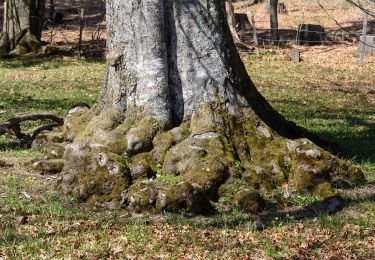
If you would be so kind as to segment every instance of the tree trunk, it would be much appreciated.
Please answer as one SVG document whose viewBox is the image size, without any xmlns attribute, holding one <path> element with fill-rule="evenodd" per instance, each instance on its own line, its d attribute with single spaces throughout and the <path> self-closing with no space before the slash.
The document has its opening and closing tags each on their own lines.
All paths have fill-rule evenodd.
<svg viewBox="0 0 375 260">
<path fill-rule="evenodd" d="M 278 4 L 278 0 L 270 0 L 270 24 L 271 28 L 272 40 L 276 41 L 279 40 L 278 29 L 278 13 L 277 8 Z"/>
<path fill-rule="evenodd" d="M 54 21 L 55 7 L 55 2 L 54 0 L 50 0 L 49 3 L 49 15 L 48 13 L 49 20 L 53 22 Z"/>
<path fill-rule="evenodd" d="M 217 201 L 220 196 L 235 195 L 234 205 L 252 211 L 261 210 L 263 203 L 258 193 L 252 189 L 271 190 L 287 182 L 301 192 L 314 192 L 328 186 L 338 178 L 343 178 L 346 182 L 356 183 L 364 179 L 362 173 L 314 144 L 329 147 L 328 143 L 285 119 L 271 107 L 256 89 L 249 77 L 236 49 L 227 22 L 224 0 L 165 0 L 131 1 L 113 0 L 107 2 L 108 39 L 106 80 L 98 102 L 93 108 L 77 107 L 70 111 L 64 125 L 64 138 L 71 143 L 66 146 L 64 155 L 65 165 L 59 179 L 59 185 L 63 192 L 91 202 L 105 202 L 122 199 L 123 204 L 134 210 L 152 209 L 174 211 L 186 208 L 195 212 L 205 212 L 211 209 L 210 201 Z"/>
<path fill-rule="evenodd" d="M 78 51 L 78 56 L 80 59 L 83 51 L 82 49 L 83 31 L 85 23 L 85 0 L 81 0 L 80 3 L 80 21 L 79 34 Z"/>
<path fill-rule="evenodd" d="M 7 22 L 8 32 L 7 30 L 8 38 L 8 51 L 14 54 L 20 54 L 20 55 L 31 52 L 38 53 L 43 49 L 41 45 L 40 41 L 44 20 L 44 0 L 7 0 Z"/>
<path fill-rule="evenodd" d="M 226 4 L 227 16 L 228 23 L 231 34 L 234 41 L 235 42 L 241 42 L 241 41 L 237 32 L 236 27 L 236 22 L 234 9 L 233 5 L 232 0 L 226 0 Z"/>
</svg>

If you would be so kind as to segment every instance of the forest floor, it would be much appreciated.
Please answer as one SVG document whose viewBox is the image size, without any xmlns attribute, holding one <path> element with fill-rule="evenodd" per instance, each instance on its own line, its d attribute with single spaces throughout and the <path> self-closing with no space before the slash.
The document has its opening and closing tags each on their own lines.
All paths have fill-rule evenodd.
<svg viewBox="0 0 375 260">
<path fill-rule="evenodd" d="M 265 211 L 261 215 L 271 219 L 264 231 L 256 231 L 257 216 L 248 215 L 240 211 L 222 212 L 207 216 L 193 216 L 188 213 L 155 215 L 141 214 L 132 214 L 124 210 L 108 210 L 79 203 L 72 198 L 61 195 L 56 189 L 56 175 L 41 175 L 30 168 L 34 159 L 43 157 L 42 153 L 28 149 L 9 136 L 0 136 L 0 259 L 187 259 L 375 259 L 375 58 L 367 57 L 365 66 L 358 66 L 358 43 L 343 42 L 339 44 L 310 47 L 301 47 L 303 62 L 295 63 L 288 60 L 288 52 L 293 45 L 261 49 L 260 55 L 244 54 L 243 59 L 254 82 L 263 95 L 287 118 L 323 137 L 337 142 L 347 150 L 341 156 L 365 170 L 368 181 L 365 185 L 341 192 L 346 201 L 344 209 L 334 215 L 315 211 L 316 198 L 295 195 L 275 212 Z M 43 111 L 47 111 L 63 116 L 72 105 L 82 101 L 93 104 L 96 100 L 103 81 L 105 62 L 102 58 L 79 60 L 71 55 L 59 55 L 52 58 L 34 58 L 0 61 L 0 121 L 4 121 L 17 114 Z M 75 42 L 74 29 L 65 31 L 60 32 L 53 37 L 56 45 L 64 45 L 66 41 Z M 305 14 L 305 19 L 320 19 L 316 8 Z M 90 40 L 93 24 L 86 32 L 88 46 L 96 46 Z M 288 27 L 294 24 L 284 16 L 280 26 Z M 99 22 L 101 13 L 93 8 L 92 16 Z M 359 22 L 360 14 L 352 14 L 353 24 Z M 263 194 L 271 202 L 274 194 Z M 102 37 L 98 49 L 103 53 Z M 288 6 L 300 1 L 285 1 Z M 326 26 L 335 29 L 328 19 Z M 290 7 L 291 12 L 300 8 Z M 24 127 L 33 127 L 32 123 Z"/>
</svg>

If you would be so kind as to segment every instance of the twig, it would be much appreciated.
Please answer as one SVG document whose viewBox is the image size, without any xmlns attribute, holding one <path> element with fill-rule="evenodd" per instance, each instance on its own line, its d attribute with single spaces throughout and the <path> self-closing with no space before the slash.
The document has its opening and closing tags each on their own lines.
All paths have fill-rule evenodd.
<svg viewBox="0 0 375 260">
<path fill-rule="evenodd" d="M 328 13 L 328 12 L 320 2 L 321 1 L 317 0 L 317 2 L 320 7 L 326 14 L 329 18 L 333 20 L 338 27 L 342 30 L 348 33 L 353 37 L 355 38 L 361 43 L 365 46 L 367 46 L 373 48 L 375 47 L 371 45 L 370 45 L 365 42 L 361 40 L 360 36 L 359 36 L 355 33 L 354 33 L 349 30 L 348 30 L 342 26 L 341 25 L 333 16 Z M 371 16 L 375 17 L 369 13 L 365 11 L 365 9 L 358 7 L 361 9 Z M 348 0 L 346 1 L 350 2 Z"/>
<path fill-rule="evenodd" d="M 96 36 L 96 39 L 99 39 L 100 35 L 100 27 L 103 21 L 104 21 L 105 15 L 105 11 L 102 15 L 100 20 L 96 27 L 95 31 L 92 31 L 92 40 L 93 42 Z"/>
</svg>

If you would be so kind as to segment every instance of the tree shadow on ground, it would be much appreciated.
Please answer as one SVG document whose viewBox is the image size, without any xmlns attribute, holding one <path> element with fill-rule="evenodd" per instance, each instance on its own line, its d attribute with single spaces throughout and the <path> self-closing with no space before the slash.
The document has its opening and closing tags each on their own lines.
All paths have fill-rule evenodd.
<svg viewBox="0 0 375 260">
<path fill-rule="evenodd" d="M 270 102 L 278 106 L 291 107 L 294 109 L 292 121 L 304 121 L 307 123 L 300 125 L 324 139 L 332 141 L 336 143 L 341 147 L 338 155 L 344 159 L 352 160 L 358 163 L 368 162 L 375 163 L 375 123 L 369 120 L 375 111 L 370 110 L 366 111 L 354 109 L 351 107 L 345 107 L 338 109 L 323 105 L 319 105 L 318 107 L 310 108 L 301 100 L 277 99 Z M 312 124 L 322 124 L 328 121 L 334 124 L 339 120 L 341 125 L 346 123 L 347 127 L 338 127 L 334 130 L 325 130 L 325 127 L 318 127 L 318 129 L 311 129 L 313 128 Z M 357 128 L 359 129 L 352 133 L 353 128 Z M 278 110 L 283 114 L 282 108 Z M 359 116 L 355 115 L 357 111 Z"/>
<path fill-rule="evenodd" d="M 375 182 L 369 182 L 364 185 L 356 188 L 362 191 L 366 191 L 365 194 L 357 197 L 347 197 L 341 201 L 341 204 L 334 204 L 339 197 L 335 196 L 328 199 L 314 202 L 302 207 L 290 207 L 284 210 L 279 210 L 274 202 L 268 203 L 267 210 L 259 215 L 243 214 L 235 214 L 230 212 L 216 213 L 205 216 L 191 216 L 190 218 L 182 217 L 176 214 L 171 215 L 167 220 L 167 224 L 175 224 L 184 225 L 188 224 L 200 228 L 230 228 L 235 229 L 242 226 L 248 227 L 251 230 L 256 230 L 261 231 L 275 226 L 275 220 L 277 220 L 277 224 L 285 224 L 303 220 L 308 220 L 328 215 L 340 214 L 346 208 L 363 203 L 375 201 Z"/>
</svg>

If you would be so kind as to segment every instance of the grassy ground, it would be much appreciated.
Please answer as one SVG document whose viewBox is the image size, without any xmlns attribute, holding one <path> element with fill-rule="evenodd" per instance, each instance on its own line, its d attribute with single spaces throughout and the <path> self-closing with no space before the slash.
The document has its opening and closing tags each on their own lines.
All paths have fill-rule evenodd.
<svg viewBox="0 0 375 260">
<path fill-rule="evenodd" d="M 350 258 L 371 259 L 375 256 L 375 146 L 374 68 L 370 66 L 332 69 L 326 66 L 307 62 L 296 64 L 286 61 L 285 53 L 266 51 L 258 57 L 252 56 L 244 57 L 251 76 L 261 91 L 279 111 L 289 118 L 322 136 L 336 141 L 349 150 L 343 156 L 357 164 L 366 171 L 369 182 L 364 186 L 342 192 L 348 203 L 342 211 L 333 216 L 314 211 L 314 198 L 297 196 L 289 204 L 288 209 L 281 208 L 276 212 L 266 212 L 262 215 L 272 220 L 264 232 L 255 231 L 256 216 L 249 216 L 239 211 L 222 213 L 211 216 L 191 216 L 187 213 L 151 216 L 130 214 L 122 210 L 109 211 L 105 209 L 89 207 L 57 193 L 54 187 L 56 180 L 55 176 L 39 176 L 30 167 L 32 159 L 44 156 L 37 151 L 27 150 L 8 137 L 0 137 L 0 259 L 75 259 L 136 258 L 140 259 L 161 258 L 244 259 L 291 259 L 321 258 L 342 259 Z M 82 101 L 94 103 L 103 80 L 104 62 L 96 60 L 82 61 L 55 59 L 56 60 L 0 61 L 0 111 L 7 112 L 0 117 L 1 122 L 18 113 L 36 111 L 50 111 L 62 116 L 72 104 Z"/>
</svg>

